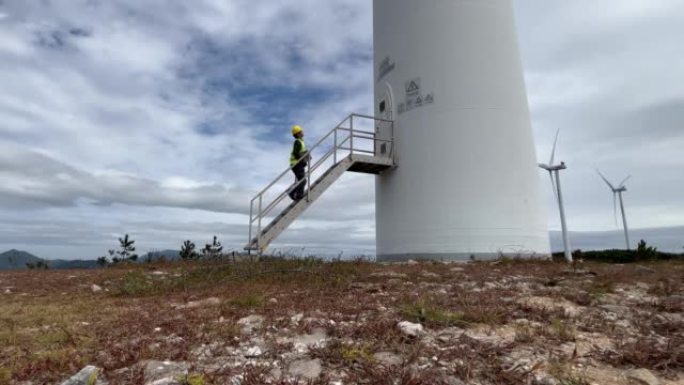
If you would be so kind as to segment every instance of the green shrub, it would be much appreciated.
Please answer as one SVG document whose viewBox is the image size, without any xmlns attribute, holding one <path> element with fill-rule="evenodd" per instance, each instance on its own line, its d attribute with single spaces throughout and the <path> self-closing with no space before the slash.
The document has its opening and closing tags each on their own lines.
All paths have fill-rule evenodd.
<svg viewBox="0 0 684 385">
<path fill-rule="evenodd" d="M 185 376 L 178 379 L 181 384 L 184 385 L 206 385 L 207 383 L 206 379 L 205 379 L 204 375 L 198 374 L 191 374 L 186 376 Z"/>
<path fill-rule="evenodd" d="M 610 263 L 633 263 L 643 261 L 657 261 L 684 260 L 684 254 L 679 254 L 660 252 L 654 247 L 648 246 L 643 239 L 639 244 L 636 250 L 627 250 L 617 249 L 594 251 L 582 251 L 578 250 L 573 253 L 574 258 L 592 261 Z M 563 254 L 561 253 L 553 253 L 554 260 L 563 260 Z"/>
<path fill-rule="evenodd" d="M 7 385 L 11 384 L 12 378 L 12 373 L 10 369 L 4 367 L 0 367 L 0 385 Z"/>
<path fill-rule="evenodd" d="M 358 346 L 354 345 L 343 345 L 339 348 L 342 359 L 350 363 L 359 362 L 371 362 L 374 360 L 371 347 L 368 345 L 362 345 Z"/>
<path fill-rule="evenodd" d="M 415 303 L 402 306 L 400 310 L 402 315 L 408 320 L 412 322 L 417 322 L 423 324 L 443 326 L 465 326 L 464 314 L 459 312 L 453 312 L 437 307 L 438 306 L 422 301 L 420 301 Z"/>
<path fill-rule="evenodd" d="M 576 330 L 572 324 L 568 321 L 555 318 L 551 320 L 550 330 L 552 335 L 557 338 L 561 341 L 566 342 L 570 342 L 575 341 L 576 335 Z"/>
<path fill-rule="evenodd" d="M 527 324 L 517 324 L 515 327 L 515 341 L 521 343 L 527 343 L 534 342 L 535 332 L 535 328 Z"/>
<path fill-rule="evenodd" d="M 118 288 L 118 294 L 125 296 L 136 296 L 149 295 L 154 293 L 156 289 L 154 283 L 141 271 L 131 271 L 124 276 L 121 281 Z"/>
<path fill-rule="evenodd" d="M 236 308 L 251 309 L 263 306 L 265 302 L 265 298 L 263 296 L 255 295 L 248 295 L 234 298 L 229 301 L 228 300 L 228 304 Z"/>
<path fill-rule="evenodd" d="M 646 242 L 642 239 L 639 243 L 636 252 L 638 260 L 639 259 L 654 260 L 658 258 L 658 253 L 656 248 L 651 246 L 647 246 Z"/>
<path fill-rule="evenodd" d="M 560 378 L 559 381 L 559 385 L 590 385 L 590 384 L 584 377 L 576 375 L 568 375 L 568 376 Z"/>
</svg>

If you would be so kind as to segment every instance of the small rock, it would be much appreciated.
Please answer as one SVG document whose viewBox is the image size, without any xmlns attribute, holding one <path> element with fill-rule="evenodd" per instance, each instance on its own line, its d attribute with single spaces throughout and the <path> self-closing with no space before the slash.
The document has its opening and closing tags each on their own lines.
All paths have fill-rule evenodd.
<svg viewBox="0 0 684 385">
<path fill-rule="evenodd" d="M 152 275 L 159 276 L 163 276 L 168 275 L 168 273 L 161 271 L 154 271 L 150 274 Z"/>
<path fill-rule="evenodd" d="M 660 323 L 665 324 L 680 324 L 683 328 L 684 326 L 684 315 L 681 313 L 663 313 L 656 315 L 655 319 Z"/>
<path fill-rule="evenodd" d="M 313 380 L 319 377 L 322 371 L 322 365 L 320 359 L 308 360 L 298 360 L 291 363 L 288 371 L 290 375 L 300 378 L 308 380 Z"/>
<path fill-rule="evenodd" d="M 380 352 L 373 355 L 374 360 L 382 365 L 387 366 L 399 366 L 403 364 L 403 359 L 399 356 L 393 353 L 389 352 Z"/>
<path fill-rule="evenodd" d="M 255 347 L 250 347 L 245 354 L 245 357 L 248 358 L 253 358 L 260 357 L 263 353 L 260 347 L 258 346 L 253 346 Z"/>
<path fill-rule="evenodd" d="M 242 318 L 236 322 L 243 328 L 241 330 L 243 334 L 250 334 L 256 330 L 261 328 L 265 320 L 264 316 L 258 315 L 250 315 L 250 316 Z"/>
<path fill-rule="evenodd" d="M 98 376 L 101 370 L 94 366 L 86 366 L 82 370 L 72 377 L 61 384 L 62 385 L 88 385 L 95 384 Z"/>
<path fill-rule="evenodd" d="M 538 373 L 540 374 L 535 374 L 535 375 L 532 382 L 533 385 L 558 385 L 558 381 L 556 379 L 545 373 Z"/>
<path fill-rule="evenodd" d="M 636 385 L 660 385 L 661 383 L 659 379 L 650 371 L 646 369 L 635 369 L 627 372 L 625 376 L 631 384 Z"/>
<path fill-rule="evenodd" d="M 406 274 L 389 271 L 390 272 L 382 272 L 374 273 L 370 275 L 371 277 L 380 278 L 387 278 L 400 279 L 409 278 Z"/>
<path fill-rule="evenodd" d="M 462 329 L 455 327 L 450 327 L 452 328 L 441 329 L 437 335 L 437 341 L 444 343 L 448 343 L 457 339 L 461 337 L 465 331 Z"/>
<path fill-rule="evenodd" d="M 97 293 L 97 292 L 101 292 L 103 290 L 101 286 L 94 284 L 91 287 L 92 292 Z"/>
<path fill-rule="evenodd" d="M 442 383 L 446 385 L 466 385 L 463 381 L 456 377 L 451 375 L 443 375 L 440 383 Z"/>
<path fill-rule="evenodd" d="M 275 366 L 269 373 L 269 376 L 273 379 L 277 379 L 275 380 L 281 379 L 282 375 L 282 371 L 279 367 Z"/>
<path fill-rule="evenodd" d="M 183 383 L 179 380 L 183 377 L 181 376 L 177 377 L 179 378 L 169 377 L 163 378 L 150 382 L 145 383 L 145 385 L 183 385 Z"/>
<path fill-rule="evenodd" d="M 270 304 L 277 304 L 278 302 L 279 301 L 275 298 L 270 298 L 268 302 Z"/>
<path fill-rule="evenodd" d="M 582 308 L 564 299 L 553 298 L 549 297 L 533 297 L 524 297 L 517 300 L 518 303 L 526 307 L 538 310 L 561 310 L 567 318 L 576 318 L 580 316 L 582 312 Z"/>
<path fill-rule="evenodd" d="M 651 274 L 656 273 L 656 270 L 652 268 L 647 267 L 642 265 L 636 265 L 635 268 L 636 272 L 641 273 L 647 274 Z"/>
<path fill-rule="evenodd" d="M 146 385 L 166 385 L 177 384 L 177 378 L 187 375 L 190 365 L 184 362 L 156 361 L 144 361 L 140 363 L 143 369 L 144 380 Z"/>
<path fill-rule="evenodd" d="M 377 292 L 380 290 L 374 286 L 376 285 L 370 283 L 354 282 L 349 285 L 350 290 L 351 289 L 356 289 L 363 290 L 367 292 Z"/>
<path fill-rule="evenodd" d="M 493 329 L 482 327 L 469 329 L 462 334 L 467 337 L 489 345 L 502 346 L 512 343 L 516 337 L 516 329 L 508 325 Z"/>
<path fill-rule="evenodd" d="M 638 289 L 646 291 L 650 289 L 650 285 L 646 284 L 648 283 L 641 282 L 637 282 L 635 285 Z"/>
<path fill-rule="evenodd" d="M 320 347 L 324 345 L 326 341 L 327 335 L 325 329 L 314 329 L 312 334 L 300 335 L 295 337 L 292 341 L 294 346 L 294 350 L 299 353 L 307 353 L 310 347 Z"/>
<path fill-rule="evenodd" d="M 299 313 L 291 317 L 291 322 L 294 324 L 299 324 L 303 319 L 304 318 L 304 314 L 303 313 Z"/>
<path fill-rule="evenodd" d="M 450 272 L 463 272 L 464 270 L 464 268 L 460 267 L 454 267 L 450 269 Z"/>
<path fill-rule="evenodd" d="M 438 274 L 424 270 L 424 271 L 421 272 L 421 277 L 426 278 L 438 278 L 442 277 Z"/>
<path fill-rule="evenodd" d="M 217 306 L 221 304 L 221 300 L 220 299 L 215 297 L 211 297 L 203 300 L 187 302 L 189 303 L 182 305 L 176 305 L 175 307 L 178 309 L 190 309 L 208 306 Z"/>
<path fill-rule="evenodd" d="M 10 294 L 12 293 L 11 289 L 8 288 L 4 290 L 4 294 Z"/>
<path fill-rule="evenodd" d="M 620 305 L 606 304 L 605 305 L 601 305 L 598 307 L 608 312 L 613 313 L 619 315 L 624 315 L 629 314 L 630 310 L 627 306 Z"/>
<path fill-rule="evenodd" d="M 424 329 L 422 325 L 413 323 L 406 321 L 402 321 L 397 325 L 401 332 L 405 335 L 411 337 L 416 337 L 423 333 Z"/>
</svg>

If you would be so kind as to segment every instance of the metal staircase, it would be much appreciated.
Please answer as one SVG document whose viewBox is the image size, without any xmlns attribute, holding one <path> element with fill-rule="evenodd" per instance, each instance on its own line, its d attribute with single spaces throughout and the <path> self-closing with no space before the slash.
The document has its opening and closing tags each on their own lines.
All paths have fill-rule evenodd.
<svg viewBox="0 0 684 385">
<path fill-rule="evenodd" d="M 287 169 L 250 201 L 249 241 L 244 250 L 262 253 L 274 239 L 278 236 L 337 180 L 347 171 L 372 174 L 378 174 L 395 166 L 393 129 L 393 121 L 356 114 L 351 114 L 317 143 L 308 150 L 313 159 L 306 165 L 306 196 L 298 201 L 291 201 L 289 194 L 296 186 L 293 182 L 292 167 Z"/>
</svg>

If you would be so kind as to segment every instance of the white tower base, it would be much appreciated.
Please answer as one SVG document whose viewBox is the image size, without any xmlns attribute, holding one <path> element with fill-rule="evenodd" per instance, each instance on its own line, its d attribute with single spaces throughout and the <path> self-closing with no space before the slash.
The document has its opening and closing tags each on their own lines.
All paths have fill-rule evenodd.
<svg viewBox="0 0 684 385">
<path fill-rule="evenodd" d="M 496 258 L 500 255 L 545 257 L 550 254 L 546 215 L 542 201 L 522 68 L 517 45 L 511 0 L 374 0 L 375 86 L 375 116 L 395 120 L 394 133 L 397 168 L 379 175 L 376 181 L 377 255 L 380 262 L 412 259 L 457 260 Z"/>
</svg>

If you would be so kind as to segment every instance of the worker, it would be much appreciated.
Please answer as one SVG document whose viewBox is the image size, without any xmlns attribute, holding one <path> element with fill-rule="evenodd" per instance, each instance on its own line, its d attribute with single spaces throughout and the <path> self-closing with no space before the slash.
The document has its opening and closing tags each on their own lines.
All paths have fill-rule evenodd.
<svg viewBox="0 0 684 385">
<path fill-rule="evenodd" d="M 289 193 L 290 198 L 297 201 L 303 198 L 305 194 L 304 192 L 305 188 L 306 170 L 307 163 L 310 159 L 304 140 L 304 133 L 302 127 L 298 125 L 292 126 L 292 135 L 295 138 L 290 156 L 290 165 L 295 176 L 295 182 L 296 186 Z"/>
</svg>

